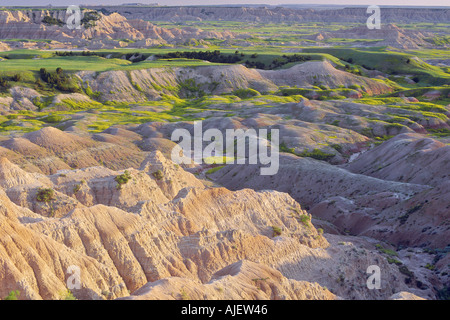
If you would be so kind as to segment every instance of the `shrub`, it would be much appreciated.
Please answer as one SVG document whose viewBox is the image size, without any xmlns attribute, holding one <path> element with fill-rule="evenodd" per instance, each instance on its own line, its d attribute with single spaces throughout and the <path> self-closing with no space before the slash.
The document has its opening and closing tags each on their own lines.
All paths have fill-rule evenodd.
<svg viewBox="0 0 450 320">
<path fill-rule="evenodd" d="M 53 189 L 47 188 L 39 188 L 37 193 L 36 198 L 38 202 L 46 202 L 46 203 L 51 201 L 54 200 L 55 193 Z"/>
<path fill-rule="evenodd" d="M 60 293 L 60 296 L 61 300 L 77 300 L 73 294 L 70 290 L 66 290 L 66 291 Z"/>
<path fill-rule="evenodd" d="M 435 270 L 436 267 L 434 267 L 436 266 L 428 263 L 425 265 L 425 269 L 426 268 L 430 270 Z"/>
<path fill-rule="evenodd" d="M 189 296 L 185 290 L 183 289 L 181 289 L 180 293 L 182 301 L 183 300 L 190 300 Z"/>
<path fill-rule="evenodd" d="M 81 184 L 76 184 L 78 185 L 75 185 L 73 189 L 73 193 L 77 193 L 81 188 Z"/>
<path fill-rule="evenodd" d="M 5 79 L 1 77 L 0 78 L 0 91 L 5 91 L 10 88 L 10 86 L 9 82 Z"/>
<path fill-rule="evenodd" d="M 281 228 L 276 226 L 272 226 L 273 236 L 273 237 L 280 236 L 282 234 L 282 230 Z"/>
<path fill-rule="evenodd" d="M 157 180 L 161 180 L 163 178 L 163 174 L 161 170 L 158 170 L 152 173 L 153 177 Z"/>
<path fill-rule="evenodd" d="M 115 181 L 118 183 L 116 187 L 117 189 L 121 189 L 122 185 L 126 184 L 131 178 L 131 175 L 128 170 L 124 170 L 126 171 L 122 174 L 115 177 Z"/>
<path fill-rule="evenodd" d="M 44 24 L 51 25 L 63 26 L 64 24 L 65 23 L 61 20 L 50 16 L 45 16 L 42 21 Z"/>
<path fill-rule="evenodd" d="M 4 300 L 18 300 L 18 298 L 20 294 L 21 293 L 17 290 L 13 291 L 12 291 L 8 294 L 9 295 L 5 297 Z"/>
<path fill-rule="evenodd" d="M 305 214 L 301 214 L 299 217 L 299 220 L 304 226 L 309 227 L 310 225 L 310 220 L 311 220 L 310 216 Z"/>
</svg>

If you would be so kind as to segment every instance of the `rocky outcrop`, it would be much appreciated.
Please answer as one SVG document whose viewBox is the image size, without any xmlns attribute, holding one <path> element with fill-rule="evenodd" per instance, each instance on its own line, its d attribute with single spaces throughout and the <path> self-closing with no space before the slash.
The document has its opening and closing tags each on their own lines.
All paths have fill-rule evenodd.
<svg viewBox="0 0 450 320">
<path fill-rule="evenodd" d="M 70 29 L 65 25 L 69 17 L 65 10 L 33 10 L 26 9 L 10 11 L 6 10 L 0 11 L 0 39 L 52 39 L 52 43 L 31 44 L 35 46 L 50 46 L 58 50 L 58 43 L 64 48 L 83 47 L 93 49 L 99 49 L 105 47 L 121 47 L 125 42 L 120 43 L 120 39 L 129 39 L 145 45 L 152 44 L 183 43 L 193 39 L 206 39 L 210 38 L 221 39 L 227 39 L 234 38 L 234 34 L 230 32 L 203 31 L 195 28 L 175 29 L 169 29 L 158 27 L 147 21 L 135 19 L 129 20 L 117 12 L 106 15 L 99 13 L 99 19 L 91 26 L 82 25 L 80 29 Z M 48 16 L 61 21 L 62 25 L 51 25 L 44 23 L 44 18 Z M 83 11 L 81 16 L 85 16 L 88 11 Z"/>
</svg>

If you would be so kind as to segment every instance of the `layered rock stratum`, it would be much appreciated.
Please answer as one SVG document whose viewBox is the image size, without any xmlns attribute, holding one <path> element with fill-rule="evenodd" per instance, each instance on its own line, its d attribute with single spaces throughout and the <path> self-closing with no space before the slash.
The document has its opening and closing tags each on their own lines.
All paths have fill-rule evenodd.
<svg viewBox="0 0 450 320">
<path fill-rule="evenodd" d="M 120 185 L 115 177 L 125 173 L 97 166 L 80 169 L 64 169 L 50 175 L 27 172 L 5 158 L 0 161 L 0 220 L 2 224 L 0 254 L 0 296 L 6 296 L 11 290 L 19 290 L 22 299 L 58 299 L 64 296 L 73 265 L 81 271 L 81 288 L 70 290 L 78 299 L 110 299 L 122 297 L 132 299 L 183 299 L 186 295 L 193 299 L 324 299 L 351 298 L 388 298 L 394 293 L 404 291 L 427 296 L 414 287 L 408 287 L 403 280 L 405 276 L 376 251 L 374 244 L 362 239 L 321 233 L 313 225 L 310 215 L 289 194 L 276 191 L 254 191 L 250 189 L 231 191 L 222 187 L 207 187 L 193 175 L 174 164 L 158 151 L 149 154 L 138 169 L 128 168 L 129 181 Z M 383 290 L 367 290 L 365 268 L 376 263 L 381 266 L 386 280 Z M 45 130 L 27 138 L 41 144 L 47 141 Z M 54 191 L 51 198 L 40 202 L 36 194 L 43 189 Z M 84 143 L 72 134 L 67 133 L 73 140 L 66 140 L 65 149 Z M 353 283 L 354 290 L 349 290 L 346 283 Z M 58 132 L 52 132 L 52 136 L 58 137 Z M 56 144 L 55 149 L 63 147 Z"/>
</svg>

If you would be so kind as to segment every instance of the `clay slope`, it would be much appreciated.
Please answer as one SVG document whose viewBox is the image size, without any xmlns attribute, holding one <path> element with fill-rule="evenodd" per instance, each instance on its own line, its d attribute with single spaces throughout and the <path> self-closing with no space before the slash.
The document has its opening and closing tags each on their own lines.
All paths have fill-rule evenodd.
<svg viewBox="0 0 450 320">
<path fill-rule="evenodd" d="M 433 37 L 433 34 L 429 33 L 423 33 L 416 31 L 407 30 L 400 28 L 394 24 L 389 24 L 379 29 L 368 29 L 366 25 L 344 30 L 340 30 L 332 32 L 323 32 L 317 35 L 311 37 L 311 39 L 320 39 L 320 40 L 333 38 L 356 39 L 375 39 L 380 41 L 370 43 L 375 46 L 388 46 L 405 49 L 419 49 L 423 47 L 431 46 L 429 42 L 425 41 L 425 38 Z"/>
<path fill-rule="evenodd" d="M 137 300 L 167 300 L 184 299 L 201 300 L 205 299 L 212 300 L 335 300 L 336 296 L 326 289 L 315 283 L 287 279 L 278 271 L 261 264 L 254 263 L 246 260 L 241 260 L 220 270 L 213 275 L 210 282 L 203 284 L 200 282 L 188 279 L 173 277 L 147 284 L 138 290 L 132 296 L 122 299 Z"/>
<path fill-rule="evenodd" d="M 379 146 L 362 154 L 354 161 L 344 167 L 352 172 L 367 175 L 386 180 L 396 181 L 435 186 L 440 186 L 445 181 L 449 180 L 450 166 L 450 146 L 436 140 L 417 134 L 410 133 L 398 135 Z"/>
<path fill-rule="evenodd" d="M 347 72 L 335 69 L 328 61 L 311 61 L 296 65 L 286 70 L 264 71 L 263 70 L 259 71 L 261 75 L 269 79 L 279 86 L 286 85 L 304 87 L 311 87 L 318 84 L 326 85 L 331 88 L 336 88 L 340 86 L 348 87 L 355 84 L 363 87 L 368 94 L 374 95 L 391 92 L 393 90 L 387 85 L 365 77 L 357 76 Z"/>
<path fill-rule="evenodd" d="M 20 290 L 22 299 L 56 299 L 65 289 L 65 269 L 71 264 L 80 266 L 83 288 L 71 290 L 76 297 L 82 299 L 109 299 L 135 293 L 132 298 L 165 298 L 169 292 L 176 292 L 174 298 L 180 298 L 177 291 L 187 286 L 192 298 L 200 298 L 197 293 L 205 288 L 206 298 L 217 298 L 219 293 L 214 292 L 219 285 L 227 286 L 223 298 L 320 299 L 334 299 L 335 295 L 320 286 L 326 285 L 337 296 L 353 298 L 388 298 L 393 292 L 417 290 L 405 285 L 398 270 L 373 250 L 373 244 L 359 240 L 357 254 L 349 237 L 345 246 L 336 245 L 338 239 L 321 235 L 311 223 L 309 214 L 288 194 L 275 191 L 255 191 L 251 190 L 231 191 L 224 188 L 191 187 L 200 184 L 194 176 L 182 171 L 156 151 L 143 164 L 144 171 L 129 169 L 130 180 L 119 186 L 115 178 L 121 173 L 98 167 L 63 172 L 47 177 L 40 175 L 16 181 L 19 185 L 5 185 L 6 193 L 0 190 L 0 216 L 4 241 L 0 251 L 3 268 L 0 279 L 0 295 L 5 296 L 12 290 Z M 368 264 L 378 263 L 386 273 L 386 286 L 381 290 L 366 290 L 364 271 Z M 36 208 L 36 198 L 31 187 L 37 185 L 55 190 L 55 197 L 45 203 L 59 213 L 50 216 Z M 1 169 L 10 170 L 26 177 L 26 173 L 4 160 Z M 157 183 L 168 183 L 169 179 L 177 182 L 173 190 Z M 162 182 L 151 173 L 160 170 L 166 178 Z M 348 291 L 347 283 L 361 283 L 361 287 Z M 164 197 L 163 188 L 172 193 L 175 197 Z M 70 201 L 76 206 L 60 205 L 61 200 Z M 16 197 L 19 186 L 22 193 L 22 197 Z M 346 280 L 337 281 L 343 272 Z M 265 280 L 253 281 L 258 276 Z M 184 188 L 183 181 L 189 185 Z"/>
<path fill-rule="evenodd" d="M 260 168 L 256 165 L 228 165 L 211 176 L 214 180 L 223 185 L 234 190 L 245 188 L 251 188 L 257 190 L 269 188 L 288 193 L 298 201 L 306 206 L 313 215 L 331 222 L 342 232 L 348 232 L 355 235 L 364 235 L 398 244 L 409 245 L 425 245 L 444 249 L 449 234 L 447 218 L 448 212 L 448 202 L 440 197 L 432 199 L 431 194 L 435 195 L 442 194 L 444 198 L 448 192 L 444 183 L 435 188 L 425 185 L 388 181 L 350 172 L 323 162 L 281 153 L 280 158 L 280 168 L 276 176 L 262 176 L 256 173 Z"/>
<path fill-rule="evenodd" d="M 157 68 L 128 71 L 109 71 L 100 73 L 85 71 L 77 73 L 77 77 L 84 83 L 88 83 L 92 90 L 101 93 L 101 100 L 112 101 L 134 102 L 159 99 L 164 94 L 173 94 L 175 87 L 178 94 L 183 97 L 192 96 L 193 93 L 184 89 L 186 83 L 193 85 L 207 94 L 219 95 L 225 93 L 230 93 L 238 89 L 252 88 L 262 93 L 278 91 L 278 86 L 288 86 L 311 87 L 321 84 L 334 88 L 341 86 L 348 87 L 352 85 L 360 85 L 368 95 L 373 95 L 392 92 L 389 86 L 382 82 L 335 69 L 328 61 L 311 61 L 296 65 L 288 69 L 271 71 L 246 68 L 242 65 L 206 66 L 191 68 Z"/>
<path fill-rule="evenodd" d="M 115 143 L 96 141 L 89 137 L 81 136 L 74 133 L 64 132 L 53 127 L 46 127 L 38 131 L 28 133 L 19 138 L 14 138 L 1 142 L 0 145 L 4 150 L 3 156 L 31 171 L 43 173 L 47 174 L 54 173 L 58 170 L 102 165 L 114 169 L 118 169 L 133 166 L 138 167 L 145 156 L 138 148 L 129 143 L 126 147 L 115 141 Z"/>
<path fill-rule="evenodd" d="M 244 88 L 252 88 L 262 92 L 276 91 L 278 87 L 269 80 L 261 76 L 257 70 L 249 69 L 241 65 L 226 65 L 222 66 L 204 66 L 193 68 L 158 68 L 135 70 L 129 72 L 119 71 L 109 71 L 98 74 L 94 72 L 80 72 L 77 74 L 82 82 L 88 82 L 93 91 L 97 91 L 101 93 L 101 99 L 106 101 L 111 100 L 129 102 L 135 102 L 148 100 L 156 100 L 160 98 L 162 94 L 173 94 L 173 88 L 181 88 L 179 92 L 180 96 L 186 96 L 193 93 L 184 91 L 183 86 L 187 81 L 191 81 L 202 90 L 209 94 L 214 94 L 229 93 L 237 89 Z"/>
</svg>

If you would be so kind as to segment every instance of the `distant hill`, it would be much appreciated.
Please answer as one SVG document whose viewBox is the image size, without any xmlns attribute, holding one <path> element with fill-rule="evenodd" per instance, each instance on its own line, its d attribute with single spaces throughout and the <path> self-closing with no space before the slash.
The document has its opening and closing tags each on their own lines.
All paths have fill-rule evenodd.
<svg viewBox="0 0 450 320">
<path fill-rule="evenodd" d="M 190 21 L 195 20 L 218 21 L 222 20 L 226 21 L 285 22 L 338 22 L 365 23 L 369 15 L 366 12 L 366 7 L 350 7 L 342 8 L 342 6 L 313 6 L 313 8 L 298 8 L 294 6 L 278 6 L 276 7 L 264 5 L 254 6 L 233 6 L 179 6 L 173 7 L 165 6 L 153 7 L 149 6 L 145 7 L 138 6 L 134 7 L 112 6 L 99 6 L 89 7 L 90 9 L 101 10 L 105 13 L 110 12 L 116 12 L 130 19 L 140 19 L 154 21 Z M 437 23 L 450 21 L 450 7 L 437 8 L 389 7 L 382 7 L 382 18 L 384 23 L 407 23 L 420 22 Z"/>
</svg>

